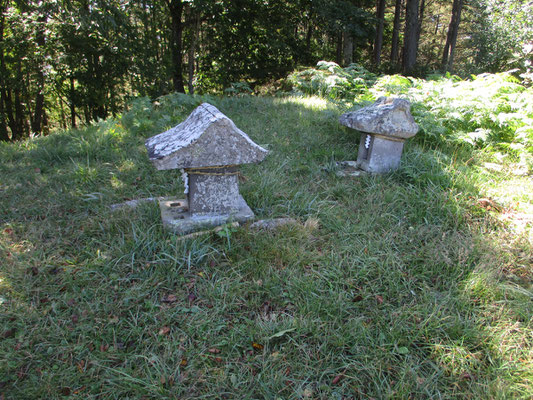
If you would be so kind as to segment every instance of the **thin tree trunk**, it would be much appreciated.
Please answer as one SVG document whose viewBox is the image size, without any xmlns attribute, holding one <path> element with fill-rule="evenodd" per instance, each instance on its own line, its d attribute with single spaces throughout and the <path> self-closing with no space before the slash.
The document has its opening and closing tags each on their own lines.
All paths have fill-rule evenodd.
<svg viewBox="0 0 533 400">
<path fill-rule="evenodd" d="M 454 56 L 460 21 L 463 4 L 463 0 L 454 0 L 452 8 L 452 14 L 450 24 L 448 30 L 446 42 L 443 53 L 442 64 L 442 68 L 446 71 L 451 71 L 453 66 Z"/>
<path fill-rule="evenodd" d="M 75 84 L 74 79 L 71 75 L 70 80 L 70 97 L 69 102 L 71 118 L 71 124 L 72 128 L 76 128 L 76 119 L 75 98 Z"/>
<path fill-rule="evenodd" d="M 37 85 L 37 93 L 35 99 L 35 107 L 31 123 L 31 127 L 32 133 L 41 133 L 42 129 L 41 124 L 42 124 L 44 109 L 44 75 L 42 66 L 39 66 L 36 73 L 37 77 L 36 81 Z M 44 25 L 46 24 L 46 16 L 42 16 L 38 18 L 38 24 L 39 24 L 36 36 L 36 43 L 39 49 L 44 49 L 45 43 L 45 29 Z"/>
<path fill-rule="evenodd" d="M 310 62 L 312 58 L 312 51 L 311 49 L 312 37 L 314 30 L 314 25 L 310 18 L 309 17 L 308 26 L 308 27 L 306 35 L 306 60 L 304 61 Z"/>
<path fill-rule="evenodd" d="M 378 21 L 376 31 L 376 35 L 374 43 L 374 49 L 373 53 L 374 63 L 377 66 L 379 66 L 381 62 L 381 53 L 383 42 L 384 19 L 386 0 L 377 0 L 376 10 L 376 14 Z"/>
<path fill-rule="evenodd" d="M 342 46 L 342 38 L 343 36 L 341 31 L 340 30 L 337 34 L 336 41 L 336 63 L 340 65 L 342 64 L 342 55 L 343 51 Z"/>
<path fill-rule="evenodd" d="M 391 54 L 390 58 L 391 64 L 396 65 L 399 59 L 399 37 L 401 16 L 402 0 L 395 0 L 395 9 L 393 27 L 392 39 L 391 50 Z"/>
<path fill-rule="evenodd" d="M 422 28 L 423 21 L 425 9 L 425 0 L 421 0 L 419 15 L 418 20 L 417 30 L 416 39 L 416 43 L 417 49 L 418 51 Z"/>
<path fill-rule="evenodd" d="M 4 93 L 5 89 L 5 85 L 4 78 L 6 74 L 5 71 L 3 46 L 0 46 L 0 141 L 9 141 L 9 136 L 7 128 L 7 121 L 9 118 L 6 111 L 6 107 L 4 106 L 5 98 Z M 4 27 L 5 17 L 4 10 L 6 6 L 2 1 L 0 9 L 0 43 L 4 42 L 3 41 Z"/>
<path fill-rule="evenodd" d="M 184 5 L 182 0 L 166 0 L 170 12 L 171 20 L 171 42 L 172 64 L 172 71 L 173 89 L 178 92 L 185 93 L 183 78 L 183 68 L 182 45 L 182 39 L 183 27 L 182 18 Z"/>
<path fill-rule="evenodd" d="M 195 69 L 196 47 L 199 38 L 200 22 L 200 16 L 197 10 L 191 10 L 191 16 L 193 29 L 191 43 L 189 47 L 188 54 L 188 94 L 194 94 L 194 84 L 193 86 Z"/>
<path fill-rule="evenodd" d="M 343 34 L 343 65 L 346 66 L 350 65 L 353 61 L 353 37 L 350 32 L 344 31 Z"/>
<path fill-rule="evenodd" d="M 404 36 L 402 71 L 405 74 L 411 74 L 413 71 L 416 64 L 417 52 L 417 47 L 416 42 L 418 22 L 419 0 L 407 0 L 406 7 L 406 20 Z"/>
</svg>

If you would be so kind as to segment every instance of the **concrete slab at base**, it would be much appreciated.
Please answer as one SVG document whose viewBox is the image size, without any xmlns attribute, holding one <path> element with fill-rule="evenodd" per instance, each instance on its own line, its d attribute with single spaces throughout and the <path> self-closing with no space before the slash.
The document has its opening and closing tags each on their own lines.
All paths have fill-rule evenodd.
<svg viewBox="0 0 533 400">
<path fill-rule="evenodd" d="M 340 168 L 336 173 L 337 176 L 342 177 L 356 177 L 370 173 L 359 168 L 357 162 L 353 161 L 342 161 L 335 164 Z"/>
<path fill-rule="evenodd" d="M 236 222 L 243 223 L 252 219 L 256 216 L 246 203 L 243 197 L 239 194 L 239 209 L 228 214 L 219 214 L 191 215 L 188 204 L 187 199 L 178 199 L 166 198 L 159 201 L 163 226 L 174 233 L 182 235 L 206 229 L 212 228 L 232 222 Z"/>
</svg>

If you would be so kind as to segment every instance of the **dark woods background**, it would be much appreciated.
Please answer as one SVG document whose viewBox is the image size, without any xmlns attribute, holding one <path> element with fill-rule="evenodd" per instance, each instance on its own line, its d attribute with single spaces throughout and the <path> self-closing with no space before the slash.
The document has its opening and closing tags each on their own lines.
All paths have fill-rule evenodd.
<svg viewBox="0 0 533 400">
<path fill-rule="evenodd" d="M 527 0 L 348 0 L 52 0 L 44 1 L 0 0 L 0 140 L 15 140 L 37 134 L 46 134 L 53 128 L 75 127 L 121 112 L 129 97 L 148 96 L 153 99 L 173 91 L 192 93 L 221 92 L 235 82 L 245 82 L 252 88 L 267 84 L 277 89 L 276 81 L 299 66 L 311 66 L 323 58 L 345 65 L 355 62 L 377 72 L 421 75 L 433 71 L 450 71 L 460 74 L 501 71 L 513 68 L 527 69 L 531 59 L 531 48 L 527 46 L 532 34 L 531 5 Z"/>
</svg>

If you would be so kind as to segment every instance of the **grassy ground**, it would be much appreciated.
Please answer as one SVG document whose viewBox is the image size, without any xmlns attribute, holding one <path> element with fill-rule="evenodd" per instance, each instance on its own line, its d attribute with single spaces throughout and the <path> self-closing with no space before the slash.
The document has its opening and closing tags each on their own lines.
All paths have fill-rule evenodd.
<svg viewBox="0 0 533 400">
<path fill-rule="evenodd" d="M 337 118 L 346 108 L 315 98 L 208 98 L 258 143 L 267 145 L 272 152 L 262 164 L 242 167 L 241 193 L 259 218 L 290 216 L 299 219 L 303 225 L 272 232 L 252 232 L 244 226 L 223 236 L 211 235 L 184 242 L 161 229 L 157 204 L 147 203 L 133 210 L 111 212 L 108 205 L 134 198 L 179 194 L 183 190 L 178 171 L 157 171 L 149 164 L 142 141 L 183 119 L 202 99 L 170 96 L 153 107 L 140 101 L 122 119 L 103 122 L 81 131 L 65 132 L 16 144 L 0 145 L 0 399 L 69 398 L 292 399 L 451 398 L 524 399 L 533 397 L 532 248 L 531 223 L 522 217 L 531 211 L 533 188 L 531 177 L 511 175 L 507 166 L 483 151 L 436 150 L 416 138 L 407 144 L 400 170 L 391 174 L 350 179 L 336 177 L 334 161 L 355 159 L 359 135 L 339 126 Z M 501 171 L 483 167 L 486 162 L 500 163 Z"/>
</svg>

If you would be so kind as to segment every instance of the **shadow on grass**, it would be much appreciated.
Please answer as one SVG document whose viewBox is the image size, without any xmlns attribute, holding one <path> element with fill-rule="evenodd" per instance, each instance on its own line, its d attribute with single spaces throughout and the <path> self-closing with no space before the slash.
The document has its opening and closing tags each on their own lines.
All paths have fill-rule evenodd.
<svg viewBox="0 0 533 400">
<path fill-rule="evenodd" d="M 0 394 L 20 398 L 71 397 L 220 398 L 495 398 L 527 398 L 531 340 L 530 271 L 530 245 L 507 234 L 485 210 L 476 205 L 477 187 L 466 164 L 437 150 L 407 144 L 401 170 L 390 175 L 339 179 L 332 172 L 334 161 L 356 159 L 357 136 L 338 126 L 339 108 L 318 99 L 208 98 L 258 144 L 267 144 L 271 153 L 261 165 L 243 167 L 242 194 L 259 217 L 287 216 L 319 220 L 319 228 L 297 227 L 274 232 L 253 232 L 244 227 L 225 238 L 210 236 L 184 242 L 162 230 L 156 204 L 145 204 L 136 209 L 110 213 L 109 204 L 131 198 L 180 193 L 179 172 L 159 172 L 149 165 L 142 142 L 182 120 L 203 98 L 182 101 L 179 96 L 162 99 L 155 110 L 141 101 L 120 120 L 104 122 L 85 131 L 54 135 L 31 142 L 0 147 L 2 183 L 0 247 L 0 289 L 3 335 L 0 347 L 7 360 L 0 368 Z"/>
</svg>

